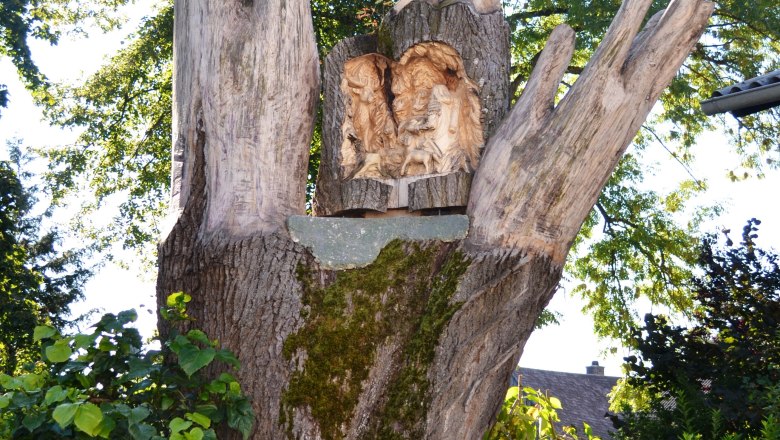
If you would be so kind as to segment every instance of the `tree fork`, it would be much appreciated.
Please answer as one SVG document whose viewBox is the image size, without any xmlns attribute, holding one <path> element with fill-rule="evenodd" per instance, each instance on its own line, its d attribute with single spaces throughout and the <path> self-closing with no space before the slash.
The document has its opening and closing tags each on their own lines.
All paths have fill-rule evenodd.
<svg viewBox="0 0 780 440">
<path fill-rule="evenodd" d="M 651 1 L 626 0 L 595 55 L 573 87 L 556 106 L 557 90 L 573 49 L 574 32 L 564 25 L 555 29 L 519 101 L 491 137 L 473 181 L 468 210 L 471 226 L 467 239 L 454 243 L 391 243 L 373 265 L 361 269 L 333 270 L 320 266 L 306 248 L 292 241 L 284 226 L 288 215 L 302 214 L 306 164 L 318 86 L 318 67 L 308 1 L 240 3 L 215 0 L 176 0 L 173 206 L 176 222 L 159 248 L 158 303 L 161 307 L 169 293 L 184 290 L 193 297 L 190 313 L 198 326 L 236 352 L 243 365 L 239 378 L 252 399 L 257 417 L 254 438 L 365 438 L 395 435 L 407 438 L 480 438 L 498 409 L 507 381 L 538 316 L 555 291 L 569 247 L 608 176 L 657 99 L 699 37 L 713 8 L 711 3 L 699 0 L 675 0 L 638 32 Z M 336 419 L 325 419 L 327 394 L 296 401 L 295 384 L 306 380 L 309 345 L 319 340 L 296 335 L 331 335 L 319 342 L 338 343 L 352 321 L 376 329 L 393 307 L 411 311 L 405 321 L 397 317 L 398 334 L 385 328 L 364 341 L 366 357 L 320 365 L 348 396 L 335 403 Z M 329 330 L 317 324 L 317 312 L 344 318 Z M 318 309 L 325 295 L 344 307 Z M 496 11 L 495 3 L 479 2 L 480 11 Z M 364 380 L 349 382 L 352 372 L 363 371 Z M 366 285 L 354 285 L 355 279 L 366 279 Z"/>
</svg>

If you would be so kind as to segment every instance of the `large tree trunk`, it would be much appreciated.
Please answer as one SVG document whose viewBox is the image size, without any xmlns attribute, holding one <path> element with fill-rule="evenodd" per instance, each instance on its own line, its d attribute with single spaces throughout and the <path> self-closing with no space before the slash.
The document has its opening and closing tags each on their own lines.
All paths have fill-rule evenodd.
<svg viewBox="0 0 780 440">
<path fill-rule="evenodd" d="M 521 98 L 488 141 L 486 151 L 474 178 L 467 212 L 471 226 L 465 240 L 391 241 L 370 266 L 342 271 L 314 258 L 310 250 L 292 239 L 285 226 L 288 216 L 303 213 L 306 162 L 318 88 L 318 65 L 307 1 L 176 0 L 173 188 L 177 220 L 159 250 L 158 302 L 163 303 L 169 293 L 182 290 L 192 295 L 191 311 L 195 324 L 236 352 L 243 366 L 239 378 L 252 398 L 257 417 L 254 438 L 480 438 L 500 404 L 510 374 L 538 316 L 555 291 L 569 247 L 608 176 L 656 100 L 702 32 L 713 4 L 699 0 L 677 0 L 650 20 L 637 36 L 651 0 L 626 0 L 593 59 L 573 87 L 556 107 L 553 100 L 574 47 L 574 31 L 563 25 L 554 31 Z M 481 13 L 496 11 L 488 2 L 479 2 Z"/>
</svg>

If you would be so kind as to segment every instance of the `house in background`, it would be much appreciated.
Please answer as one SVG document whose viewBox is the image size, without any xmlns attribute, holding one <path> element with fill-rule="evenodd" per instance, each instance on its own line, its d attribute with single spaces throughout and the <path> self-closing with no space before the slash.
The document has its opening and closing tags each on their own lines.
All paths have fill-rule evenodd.
<svg viewBox="0 0 780 440">
<path fill-rule="evenodd" d="M 518 368 L 513 372 L 510 385 L 515 386 L 529 387 L 558 398 L 562 404 L 562 409 L 557 411 L 561 421 L 560 426 L 575 426 L 580 433 L 584 422 L 591 426 L 594 434 L 605 440 L 612 438 L 608 433 L 615 430 L 611 420 L 608 416 L 609 400 L 607 395 L 617 383 L 618 377 L 604 376 L 604 366 L 600 366 L 595 360 L 591 365 L 586 367 L 586 374 L 580 374 L 559 372 L 526 368 Z"/>
<path fill-rule="evenodd" d="M 780 105 L 780 68 L 765 75 L 754 78 L 717 90 L 710 99 L 701 102 L 702 111 L 708 115 L 729 112 L 736 117 L 745 116 Z"/>
</svg>

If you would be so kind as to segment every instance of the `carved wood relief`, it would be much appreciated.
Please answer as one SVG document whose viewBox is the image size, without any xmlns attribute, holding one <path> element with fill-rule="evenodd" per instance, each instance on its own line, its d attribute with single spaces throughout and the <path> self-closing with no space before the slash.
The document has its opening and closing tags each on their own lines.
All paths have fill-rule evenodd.
<svg viewBox="0 0 780 440">
<path fill-rule="evenodd" d="M 444 174 L 462 171 L 470 172 L 476 169 L 484 142 L 480 116 L 480 103 L 477 85 L 466 75 L 462 59 L 452 47 L 437 42 L 415 44 L 396 62 L 378 54 L 369 54 L 350 59 L 345 64 L 340 90 L 347 99 L 346 113 L 342 126 L 341 169 L 343 179 L 373 178 L 382 179 L 434 174 Z"/>
</svg>

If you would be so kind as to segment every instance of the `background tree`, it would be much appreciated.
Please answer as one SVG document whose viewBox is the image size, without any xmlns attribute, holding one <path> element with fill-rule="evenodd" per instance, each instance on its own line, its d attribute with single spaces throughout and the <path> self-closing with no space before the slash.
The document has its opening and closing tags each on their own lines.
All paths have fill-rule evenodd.
<svg viewBox="0 0 780 440">
<path fill-rule="evenodd" d="M 114 28 L 119 24 L 119 20 L 111 14 L 118 6 L 126 4 L 129 0 L 96 0 L 89 3 L 71 0 L 13 0 L 0 3 L 0 55 L 10 57 L 27 89 L 40 91 L 48 85 L 47 78 L 38 68 L 33 60 L 28 39 L 33 38 L 43 40 L 53 45 L 57 43 L 63 32 L 83 32 L 81 26 L 85 24 L 99 27 L 105 30 Z M 6 107 L 8 100 L 8 90 L 4 84 L 0 84 L 0 107 Z M 41 96 L 45 99 L 45 93 Z"/>
<path fill-rule="evenodd" d="M 645 326 L 634 331 L 638 355 L 627 358 L 629 370 L 629 384 L 652 396 L 648 415 L 636 417 L 623 431 L 624 438 L 679 438 L 685 431 L 701 433 L 706 438 L 718 438 L 726 432 L 757 436 L 762 428 L 762 420 L 770 416 L 778 417 L 777 397 L 780 392 L 780 273 L 777 254 L 759 248 L 756 241 L 758 220 L 753 219 L 743 228 L 741 244 L 735 245 L 725 232 L 726 244 L 719 248 L 716 237 L 710 236 L 705 239 L 699 263 L 704 273 L 693 282 L 696 307 L 695 322 L 687 328 L 673 325 L 664 316 L 648 314 L 645 318 Z M 717 414 L 718 423 L 713 427 L 713 414 Z"/>
<path fill-rule="evenodd" d="M 61 251 L 59 233 L 53 229 L 42 233 L 40 229 L 41 217 L 33 213 L 36 202 L 35 188 L 25 187 L 22 180 L 30 176 L 22 170 L 24 158 L 18 148 L 12 148 L 10 161 L 0 161 L 0 372 L 11 374 L 25 363 L 30 361 L 38 348 L 33 339 L 33 331 L 36 325 L 48 324 L 63 330 L 68 324 L 71 303 L 82 298 L 82 286 L 91 273 L 83 260 L 85 251 Z"/>
<path fill-rule="evenodd" d="M 652 144 L 661 144 L 682 167 L 694 158 L 693 142 L 703 131 L 716 128 L 729 132 L 737 150 L 743 153 L 744 168 L 735 164 L 733 177 L 743 176 L 745 172 L 761 172 L 764 159 L 774 164 L 778 135 L 777 110 L 730 122 L 725 117 L 707 118 L 697 110 L 699 100 L 707 98 L 713 90 L 777 66 L 780 14 L 770 0 L 761 0 L 749 7 L 738 1 L 719 2 L 703 39 L 661 98 L 660 110 L 645 124 L 634 142 L 633 154 L 622 161 L 585 224 L 567 270 L 579 283 L 575 291 L 585 297 L 588 311 L 594 315 L 598 334 L 621 338 L 638 318 L 631 307 L 640 296 L 682 313 L 691 306 L 685 285 L 696 259 L 697 229 L 703 218 L 716 212 L 708 209 L 689 216 L 690 222 L 681 224 L 673 220 L 695 194 L 706 189 L 706 183 L 692 177 L 668 195 L 640 188 L 646 171 L 641 164 L 642 151 Z M 85 206 L 85 213 L 97 211 L 113 193 L 124 195 L 117 218 L 104 230 L 87 232 L 102 244 L 120 240 L 127 246 L 142 246 L 156 238 L 170 184 L 168 179 L 171 69 L 172 10 L 170 1 L 161 1 L 155 15 L 145 20 L 129 45 L 83 85 L 57 88 L 54 100 L 45 102 L 51 122 L 60 126 L 86 129 L 77 144 L 50 151 L 52 170 L 50 177 L 58 201 L 85 178 L 97 197 Z M 504 3 L 512 38 L 513 64 L 512 86 L 517 97 L 523 89 L 547 36 L 556 24 L 571 23 L 580 35 L 564 81 L 564 89 L 574 83 L 602 36 L 619 3 L 612 1 L 583 2 L 578 0 L 555 1 L 543 0 Z M 320 60 L 340 38 L 373 30 L 389 5 L 382 3 L 351 1 L 325 2 L 313 0 L 310 4 Z M 316 124 L 308 172 L 310 184 L 316 178 L 320 133 Z M 651 11 L 659 10 L 663 4 L 654 1 Z"/>
</svg>

